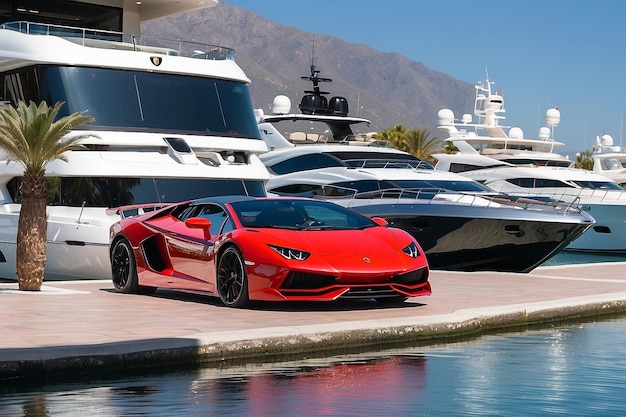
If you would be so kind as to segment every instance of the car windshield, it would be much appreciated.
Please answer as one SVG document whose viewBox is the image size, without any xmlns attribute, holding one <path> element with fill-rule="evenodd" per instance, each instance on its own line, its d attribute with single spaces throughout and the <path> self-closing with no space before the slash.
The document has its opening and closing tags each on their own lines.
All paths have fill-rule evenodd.
<svg viewBox="0 0 626 417">
<path fill-rule="evenodd" d="M 377 226 L 372 220 L 360 214 L 330 202 L 313 200 L 299 199 L 258 199 L 238 202 L 231 204 L 243 227 L 274 228 L 281 228 L 297 230 L 326 230 L 359 229 Z"/>
</svg>

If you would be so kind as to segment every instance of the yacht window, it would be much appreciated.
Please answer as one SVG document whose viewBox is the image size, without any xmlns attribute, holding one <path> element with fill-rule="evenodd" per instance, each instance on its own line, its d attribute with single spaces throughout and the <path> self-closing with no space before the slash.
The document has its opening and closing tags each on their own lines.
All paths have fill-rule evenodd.
<svg viewBox="0 0 626 417">
<path fill-rule="evenodd" d="M 586 188 L 592 189 L 611 190 L 618 190 L 623 191 L 623 188 L 618 184 L 613 182 L 595 181 L 572 181 L 581 187 Z"/>
<path fill-rule="evenodd" d="M 346 181 L 334 183 L 333 186 L 337 187 L 341 187 L 357 191 L 358 192 L 364 192 L 375 191 L 383 189 L 397 188 L 392 184 L 385 182 L 381 182 L 374 180 L 360 180 L 358 181 Z"/>
<path fill-rule="evenodd" d="M 558 180 L 547 179 L 525 178 L 513 178 L 511 179 L 507 179 L 507 182 L 523 188 L 552 188 L 556 187 L 561 188 L 575 188 L 570 185 L 562 181 Z"/>
<path fill-rule="evenodd" d="M 281 175 L 301 171 L 331 167 L 340 167 L 345 166 L 341 161 L 329 155 L 321 153 L 304 155 L 283 161 L 275 164 L 268 168 L 276 174 Z"/>
<path fill-rule="evenodd" d="M 516 165 L 529 165 L 544 166 L 565 167 L 569 167 L 574 163 L 570 161 L 558 160 L 547 160 L 527 158 L 507 158 L 501 160 Z"/>
<path fill-rule="evenodd" d="M 494 168 L 503 166 L 507 166 L 504 164 L 497 164 L 486 166 L 477 165 L 462 163 L 455 163 L 451 163 L 448 172 L 459 173 L 477 170 L 484 169 Z"/>
<path fill-rule="evenodd" d="M 31 2 L 5 0 L 0 2 L 0 23 L 11 21 L 34 21 L 69 26 L 116 31 L 122 31 L 123 8 L 89 3 L 98 3 L 92 2 L 65 0 L 50 0 Z M 33 14 L 33 8 L 37 10 L 37 14 Z"/>
<path fill-rule="evenodd" d="M 365 152 L 357 151 L 339 151 L 327 152 L 345 162 L 348 165 L 354 167 L 367 167 L 371 168 L 380 167 L 409 167 L 427 169 L 434 169 L 434 167 L 429 163 L 409 154 L 382 152 L 373 150 Z"/>
<path fill-rule="evenodd" d="M 97 207 L 116 207 L 135 204 L 162 203 L 173 203 L 207 197 L 225 195 L 241 195 L 262 196 L 266 195 L 263 182 L 259 180 L 192 179 L 174 178 L 130 178 L 102 177 L 98 178 L 86 177 L 47 177 L 47 204 L 52 206 Z M 21 203 L 21 178 L 15 177 L 6 184 L 12 198 L 16 203 Z"/>
<path fill-rule="evenodd" d="M 412 189 L 442 189 L 463 192 L 492 192 L 494 191 L 476 181 L 455 181 L 433 180 L 397 180 L 393 183 L 397 184 L 399 188 Z"/>
<path fill-rule="evenodd" d="M 89 127 L 102 129 L 119 128 L 144 131 L 177 132 L 260 139 L 260 135 L 254 114 L 248 86 L 241 82 L 182 75 L 112 69 L 56 66 L 37 66 L 16 72 L 3 74 L 3 90 L 1 100 L 9 101 L 14 105 L 20 100 L 37 102 L 44 100 L 50 104 L 62 101 L 66 103 L 61 110 L 59 117 L 76 112 L 85 112 L 96 119 Z"/>
<path fill-rule="evenodd" d="M 275 189 L 267 190 L 278 195 L 283 195 L 303 197 L 312 197 L 317 196 L 336 197 L 353 196 L 357 190 L 351 188 L 347 188 L 340 185 L 336 185 L 330 184 L 326 185 L 314 184 L 306 184 L 302 183 L 300 184 L 292 184 L 274 188 Z"/>
</svg>

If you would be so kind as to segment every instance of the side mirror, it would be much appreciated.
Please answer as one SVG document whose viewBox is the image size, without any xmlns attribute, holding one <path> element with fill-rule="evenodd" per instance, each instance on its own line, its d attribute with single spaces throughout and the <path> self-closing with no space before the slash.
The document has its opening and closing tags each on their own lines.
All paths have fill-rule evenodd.
<svg viewBox="0 0 626 417">
<path fill-rule="evenodd" d="M 204 238 L 208 241 L 211 237 L 210 229 L 211 227 L 211 223 L 208 219 L 197 217 L 193 217 L 185 220 L 185 224 L 188 228 L 193 229 L 202 229 L 204 232 Z"/>
<path fill-rule="evenodd" d="M 384 227 L 388 225 L 388 223 L 385 219 L 378 217 L 374 217 L 372 218 L 371 218 L 374 222 L 380 226 Z"/>
</svg>

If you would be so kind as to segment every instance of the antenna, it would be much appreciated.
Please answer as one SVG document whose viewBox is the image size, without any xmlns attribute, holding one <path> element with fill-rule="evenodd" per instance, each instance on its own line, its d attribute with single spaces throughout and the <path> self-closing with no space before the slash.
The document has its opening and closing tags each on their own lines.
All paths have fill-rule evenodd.
<svg viewBox="0 0 626 417">
<path fill-rule="evenodd" d="M 312 39 L 311 47 L 310 60 L 310 68 L 311 74 L 313 74 L 315 70 L 315 37 L 313 34 Z"/>
<path fill-rule="evenodd" d="M 624 129 L 624 107 L 622 107 L 622 114 L 619 123 L 619 145 L 621 148 L 622 144 L 622 133 Z"/>
<path fill-rule="evenodd" d="M 312 41 L 311 51 L 310 66 L 310 76 L 302 76 L 301 79 L 311 81 L 313 84 L 313 91 L 305 91 L 306 94 L 312 94 L 316 96 L 320 96 L 325 94 L 329 94 L 329 92 L 324 92 L 320 91 L 319 82 L 332 82 L 332 79 L 319 77 L 320 72 L 316 67 L 314 58 L 315 48 L 315 39 L 313 36 Z"/>
</svg>

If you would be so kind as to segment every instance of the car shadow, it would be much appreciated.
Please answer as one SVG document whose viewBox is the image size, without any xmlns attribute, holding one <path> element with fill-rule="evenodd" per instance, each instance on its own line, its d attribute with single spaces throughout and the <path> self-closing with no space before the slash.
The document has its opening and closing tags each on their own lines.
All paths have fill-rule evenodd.
<svg viewBox="0 0 626 417">
<path fill-rule="evenodd" d="M 349 299 L 343 299 L 332 301 L 250 301 L 248 305 L 242 308 L 242 310 L 260 310 L 269 311 L 302 312 L 343 311 L 368 310 L 381 310 L 396 309 L 419 308 L 427 304 L 415 301 L 421 297 L 417 297 L 403 302 L 390 303 L 380 302 L 373 299 L 361 299 L 357 300 Z M 210 305 L 215 307 L 232 308 L 223 304 L 219 298 L 214 296 L 197 292 L 178 290 L 162 289 L 158 288 L 153 294 L 146 294 L 144 296 Z M 113 288 L 104 288 L 100 290 L 112 293 L 117 293 Z"/>
</svg>

